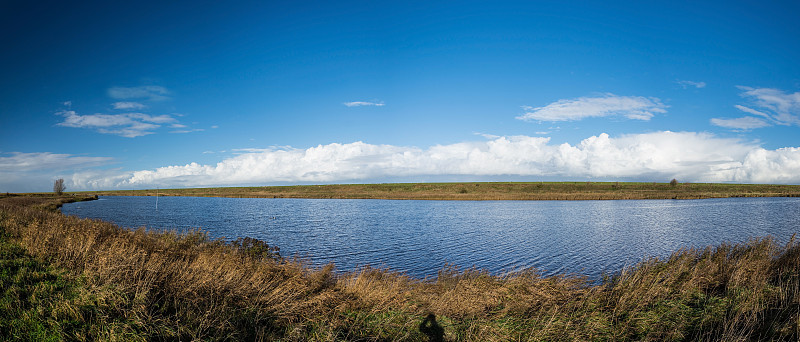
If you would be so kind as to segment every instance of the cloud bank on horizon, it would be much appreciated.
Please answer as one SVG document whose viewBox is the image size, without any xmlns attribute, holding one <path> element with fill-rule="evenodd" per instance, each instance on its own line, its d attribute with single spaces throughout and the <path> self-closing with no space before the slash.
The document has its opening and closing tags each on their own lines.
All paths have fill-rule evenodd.
<svg viewBox="0 0 800 342">
<path fill-rule="evenodd" d="M 722 138 L 711 133 L 659 131 L 639 134 L 626 134 L 614 137 L 604 133 L 586 138 L 576 144 L 554 144 L 549 137 L 481 135 L 485 140 L 433 146 L 426 148 L 370 144 L 362 142 L 322 144 L 304 149 L 289 147 L 231 149 L 234 155 L 213 164 L 192 163 L 166 166 L 147 170 L 101 169 L 114 162 L 114 158 L 77 156 L 50 153 L 0 153 L 0 184 L 7 187 L 16 182 L 31 182 L 54 170 L 68 180 L 68 187 L 73 190 L 110 189 L 130 189 L 154 187 L 189 187 L 312 183 L 410 181 L 432 177 L 479 180 L 511 178 L 534 180 L 538 179 L 664 181 L 674 178 L 687 182 L 800 183 L 800 147 L 788 147 L 769 150 L 739 138 Z M 654 97 L 606 95 L 559 100 L 541 107 L 523 107 L 527 113 L 516 118 L 525 121 L 578 121 L 595 117 L 616 117 L 646 121 L 670 108 Z M 711 118 L 711 124 L 733 130 L 750 130 L 773 125 L 791 126 L 800 124 L 800 92 L 791 94 L 773 88 L 754 88 L 739 86 L 747 105 L 737 104 L 735 108 L 750 115 L 738 118 Z M 63 110 L 55 113 L 65 119 L 58 126 L 91 129 L 101 133 L 133 138 L 153 134 L 163 125 L 186 132 L 199 131 L 180 124 L 174 116 L 134 113 L 79 115 L 74 110 Z M 160 99 L 169 93 L 164 87 L 115 87 L 111 97 L 117 99 Z M 111 104 L 116 109 L 126 111 L 148 107 L 138 102 L 121 101 Z M 344 102 L 347 107 L 383 106 L 383 102 Z"/>
<path fill-rule="evenodd" d="M 551 144 L 549 138 L 522 136 L 497 137 L 489 140 L 432 146 L 426 149 L 388 145 L 377 145 L 358 142 L 344 144 L 334 143 L 303 149 L 287 148 L 261 150 L 239 154 L 212 165 L 194 163 L 161 167 L 156 169 L 125 172 L 117 170 L 100 172 L 96 170 L 75 173 L 67 178 L 72 189 L 130 189 L 152 187 L 222 186 L 244 184 L 315 183 L 355 182 L 382 179 L 409 179 L 420 176 L 474 176 L 476 180 L 490 176 L 518 176 L 533 179 L 540 177 L 554 177 L 570 179 L 608 179 L 642 181 L 667 181 L 672 178 L 687 182 L 792 183 L 800 183 L 800 148 L 763 149 L 756 144 L 718 137 L 704 133 L 663 131 L 614 137 L 604 134 L 589 137 L 577 144 Z"/>
</svg>

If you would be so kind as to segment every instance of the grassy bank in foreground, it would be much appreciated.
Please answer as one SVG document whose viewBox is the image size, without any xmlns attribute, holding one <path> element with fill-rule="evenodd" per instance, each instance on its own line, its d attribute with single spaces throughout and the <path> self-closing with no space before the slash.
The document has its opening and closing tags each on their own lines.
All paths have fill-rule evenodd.
<svg viewBox="0 0 800 342">
<path fill-rule="evenodd" d="M 229 245 L 198 232 L 185 235 L 126 230 L 102 221 L 66 217 L 52 210 L 53 198 L 0 198 L 0 233 L 3 237 L 2 258 L 34 264 L 26 274 L 43 274 L 27 277 L 4 271 L 0 322 L 22 322 L 11 327 L 0 324 L 0 339 L 24 339 L 40 332 L 53 338 L 119 340 L 394 340 L 497 341 L 520 340 L 797 340 L 800 335 L 800 242 L 794 240 L 783 246 L 768 238 L 702 249 L 677 251 L 668 258 L 646 260 L 594 286 L 579 276 L 540 277 L 534 270 L 503 276 L 491 275 L 479 270 L 442 269 L 437 279 L 421 280 L 384 270 L 366 268 L 350 274 L 336 275 L 331 266 L 312 270 L 299 262 L 281 259 L 265 244 L 251 240 Z"/>
<path fill-rule="evenodd" d="M 102 339 L 112 336 L 122 338 L 135 335 L 135 322 L 127 321 L 120 311 L 106 305 L 102 301 L 106 291 L 90 289 L 80 277 L 76 277 L 64 268 L 57 268 L 27 253 L 25 249 L 18 244 L 10 241 L 8 234 L 0 233 L 0 340 L 41 341 L 52 341 Z"/>
<path fill-rule="evenodd" d="M 527 183 L 513 182 L 511 183 L 417 183 L 371 184 L 315 185 L 289 186 L 201 188 L 183 189 L 103 191 L 90 193 L 100 195 L 149 196 L 161 195 L 166 196 L 235 197 L 258 198 L 327 198 L 350 199 L 405 199 L 428 200 L 602 200 L 625 199 L 688 199 L 742 197 L 800 197 L 800 185 L 719 184 L 699 183 L 672 185 L 668 183 L 594 182 L 541 182 Z"/>
</svg>

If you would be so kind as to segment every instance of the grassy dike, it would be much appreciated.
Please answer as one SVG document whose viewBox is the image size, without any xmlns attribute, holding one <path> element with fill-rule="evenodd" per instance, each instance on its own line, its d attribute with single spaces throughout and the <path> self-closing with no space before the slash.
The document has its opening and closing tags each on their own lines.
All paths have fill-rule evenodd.
<svg viewBox="0 0 800 342">
<path fill-rule="evenodd" d="M 383 184 L 354 184 L 242 187 L 130 190 L 90 192 L 99 195 L 146 196 L 184 196 L 217 197 L 280 198 L 328 198 L 351 199 L 403 199 L 426 200 L 606 200 L 629 199 L 687 199 L 745 197 L 800 197 L 800 186 L 796 185 L 726 184 L 704 183 L 687 183 L 672 185 L 668 183 L 600 182 L 492 182 L 490 183 L 405 183 Z"/>
<path fill-rule="evenodd" d="M 0 243 L 2 298 L 0 302 L 0 340 L 283 340 L 432 341 L 689 340 L 764 340 L 797 341 L 800 336 L 800 240 L 780 245 L 770 238 L 756 239 L 746 243 L 677 251 L 667 258 L 647 260 L 593 285 L 580 276 L 541 277 L 533 270 L 498 277 L 475 269 L 444 268 L 436 279 L 420 280 L 384 270 L 366 268 L 350 274 L 336 275 L 332 266 L 314 270 L 297 261 L 281 259 L 268 245 L 252 240 L 226 244 L 199 232 L 182 235 L 124 229 L 107 222 L 63 216 L 53 208 L 73 198 L 0 196 Z"/>
</svg>

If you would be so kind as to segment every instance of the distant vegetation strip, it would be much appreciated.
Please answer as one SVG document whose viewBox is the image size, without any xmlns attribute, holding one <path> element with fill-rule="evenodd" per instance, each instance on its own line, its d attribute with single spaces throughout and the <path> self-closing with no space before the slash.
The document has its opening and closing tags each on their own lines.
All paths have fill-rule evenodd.
<svg viewBox="0 0 800 342">
<path fill-rule="evenodd" d="M 505 183 L 492 182 L 488 183 L 413 183 L 314 185 L 250 187 L 233 187 L 145 190 L 94 191 L 90 193 L 100 195 L 135 196 L 184 196 L 213 197 L 271 198 L 313 198 L 368 199 L 431 200 L 610 200 L 633 199 L 688 199 L 746 197 L 800 197 L 800 185 L 721 184 L 713 183 L 680 183 L 584 182 L 511 182 Z"/>
<path fill-rule="evenodd" d="M 746 243 L 677 251 L 665 259 L 649 259 L 593 284 L 578 275 L 543 277 L 533 269 L 505 275 L 493 275 L 481 270 L 444 267 L 436 279 L 414 279 L 400 273 L 366 267 L 350 274 L 336 274 L 332 265 L 316 270 L 298 261 L 281 258 L 273 247 L 254 239 L 228 243 L 211 239 L 201 231 L 184 234 L 124 229 L 107 222 L 64 216 L 53 209 L 72 197 L 0 196 L 0 340 L 186 340 L 381 341 L 388 340 L 427 341 L 701 340 L 722 341 L 764 340 L 797 341 L 800 336 L 800 240 L 781 244 L 770 238 L 755 239 Z"/>
</svg>

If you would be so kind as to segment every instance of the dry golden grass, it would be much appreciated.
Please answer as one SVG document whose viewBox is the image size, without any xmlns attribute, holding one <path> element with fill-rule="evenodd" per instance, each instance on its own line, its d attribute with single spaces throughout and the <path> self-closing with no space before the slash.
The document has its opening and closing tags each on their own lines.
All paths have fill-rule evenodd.
<svg viewBox="0 0 800 342">
<path fill-rule="evenodd" d="M 385 270 L 370 268 L 347 274 L 336 274 L 332 265 L 321 269 L 308 268 L 299 262 L 277 258 L 260 249 L 211 240 L 201 232 L 178 235 L 173 233 L 123 229 L 107 222 L 65 216 L 48 209 L 43 201 L 0 198 L 0 226 L 7 235 L 43 260 L 65 269 L 85 283 L 86 292 L 92 294 L 96 305 L 94 317 L 78 317 L 89 322 L 129 322 L 114 329 L 92 329 L 85 339 L 122 340 L 136 339 L 149 340 L 420 340 L 484 341 L 623 340 L 775 340 L 796 341 L 800 333 L 800 242 L 794 240 L 781 246 L 770 238 L 752 240 L 748 243 L 678 251 L 665 260 L 649 259 L 604 280 L 600 285 L 576 276 L 542 277 L 533 270 L 498 276 L 480 270 L 445 267 L 436 279 L 421 280 Z"/>
</svg>

